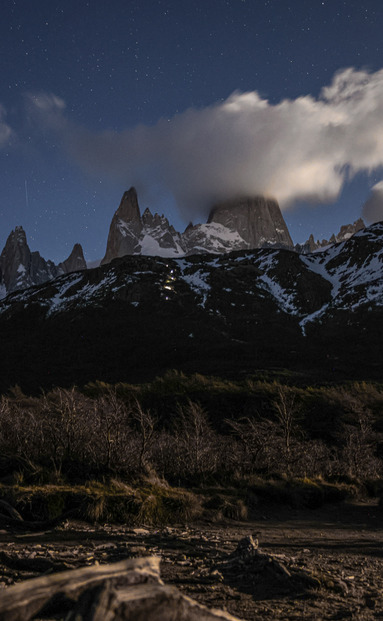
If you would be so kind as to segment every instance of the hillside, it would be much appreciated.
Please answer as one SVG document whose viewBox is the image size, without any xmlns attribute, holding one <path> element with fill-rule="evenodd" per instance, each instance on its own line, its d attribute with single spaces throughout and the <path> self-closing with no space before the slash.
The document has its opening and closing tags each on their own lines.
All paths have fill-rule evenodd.
<svg viewBox="0 0 383 621">
<path fill-rule="evenodd" d="M 382 339 L 383 290 L 382 285 L 383 224 L 376 224 L 323 252 L 303 255 L 284 249 L 264 249 L 236 252 L 220 256 L 198 255 L 177 259 L 137 256 L 126 256 L 101 267 L 61 276 L 52 281 L 12 294 L 0 302 L 0 337 L 2 345 L 1 386 L 2 390 L 17 383 L 30 389 L 56 384 L 65 385 L 99 379 L 110 381 L 148 379 L 170 368 L 226 375 L 241 375 L 260 368 L 281 367 L 312 373 L 328 379 L 379 376 Z"/>
</svg>

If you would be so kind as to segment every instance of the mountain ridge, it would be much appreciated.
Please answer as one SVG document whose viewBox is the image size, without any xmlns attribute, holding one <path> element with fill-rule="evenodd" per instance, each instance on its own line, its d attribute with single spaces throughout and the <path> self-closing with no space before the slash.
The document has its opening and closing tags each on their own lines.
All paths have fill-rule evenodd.
<svg viewBox="0 0 383 621">
<path fill-rule="evenodd" d="M 324 250 L 306 255 L 284 248 L 268 248 L 236 251 L 220 255 L 200 254 L 177 258 L 125 255 L 97 268 L 59 276 L 54 280 L 9 295 L 0 302 L 0 337 L 4 355 L 0 363 L 0 383 L 3 387 L 19 383 L 27 387 L 79 383 L 100 379 L 110 382 L 141 380 L 161 374 L 170 368 L 193 372 L 242 375 L 258 368 L 284 367 L 302 373 L 312 372 L 326 379 L 380 377 L 381 363 L 383 304 L 383 223 L 378 223 L 356 233 L 349 239 Z"/>
<path fill-rule="evenodd" d="M 123 196 L 119 206 L 112 219 L 109 231 L 106 252 L 101 264 L 126 254 L 140 254 L 164 256 L 187 256 L 207 252 L 218 254 L 225 252 L 265 246 L 273 246 L 294 247 L 279 207 L 276 201 L 262 197 L 245 198 L 241 197 L 212 206 L 208 220 L 205 224 L 190 224 L 183 233 L 177 232 L 164 215 L 152 214 L 148 208 L 140 215 L 136 190 L 132 186 Z"/>
<path fill-rule="evenodd" d="M 140 255 L 170 257 L 179 257 L 208 253 L 218 255 L 230 252 L 264 247 L 293 249 L 304 254 L 325 248 L 329 245 L 348 239 L 351 235 L 365 227 L 361 218 L 352 225 L 343 226 L 337 236 L 333 235 L 329 242 L 325 240 L 315 242 L 312 234 L 305 244 L 294 245 L 278 204 L 275 200 L 262 197 L 239 197 L 218 203 L 211 208 L 207 223 L 202 224 L 189 224 L 183 233 L 177 232 L 164 215 L 152 214 L 147 207 L 141 216 L 136 189 L 132 187 L 123 194 L 120 204 L 113 216 L 109 230 L 105 255 L 100 264 L 106 264 L 115 258 L 127 255 Z M 25 233 L 22 227 L 17 227 L 9 236 L 0 257 L 0 298 L 11 292 L 51 280 L 62 274 L 87 269 L 81 244 L 75 244 L 69 257 L 57 265 L 42 258 L 38 252 L 31 252 L 28 246 Z"/>
<path fill-rule="evenodd" d="M 315 241 L 312 233 L 306 243 L 294 245 L 296 251 L 304 254 L 313 252 L 317 250 L 321 250 L 340 242 L 345 241 L 353 235 L 366 227 L 366 226 L 362 218 L 358 218 L 354 223 L 341 226 L 339 232 L 336 234 L 332 234 L 329 240 L 324 239 Z"/>
</svg>

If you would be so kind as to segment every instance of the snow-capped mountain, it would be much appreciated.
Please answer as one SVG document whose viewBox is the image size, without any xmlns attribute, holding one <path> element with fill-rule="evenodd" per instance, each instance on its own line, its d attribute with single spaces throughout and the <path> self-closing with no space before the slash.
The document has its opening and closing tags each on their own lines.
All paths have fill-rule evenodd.
<svg viewBox="0 0 383 621">
<path fill-rule="evenodd" d="M 347 241 L 335 245 L 321 252 L 301 254 L 285 249 L 263 249 L 235 252 L 214 256 L 205 253 L 177 259 L 171 258 L 128 255 L 94 270 L 82 271 L 58 278 L 42 287 L 33 287 L 25 291 L 15 292 L 0 304 L 0 314 L 12 308 L 15 303 L 22 301 L 24 305 L 36 302 L 50 315 L 71 309 L 97 305 L 103 301 L 122 300 L 138 306 L 148 283 L 153 276 L 156 288 L 152 295 L 175 300 L 178 293 L 185 293 L 185 286 L 195 295 L 195 304 L 215 313 L 226 293 L 231 293 L 230 306 L 237 306 L 235 299 L 240 295 L 242 306 L 254 301 L 254 296 L 272 301 L 281 312 L 295 317 L 300 326 L 316 321 L 322 317 L 338 310 L 355 310 L 361 307 L 383 306 L 383 223 L 377 223 L 357 233 Z M 221 284 L 225 286 L 221 292 Z"/>
<path fill-rule="evenodd" d="M 269 246 L 280 247 L 292 247 L 293 244 L 278 204 L 274 201 L 260 197 L 231 200 L 212 207 L 207 224 L 189 225 L 183 233 L 177 232 L 164 216 L 158 214 L 152 215 L 149 209 L 146 209 L 141 218 L 136 190 L 132 188 L 123 195 L 120 204 L 112 219 L 108 237 L 106 253 L 101 264 L 107 263 L 113 259 L 128 254 L 135 255 L 139 254 L 151 256 L 176 257 L 204 253 L 220 254 L 236 250 Z"/>
<path fill-rule="evenodd" d="M 13 230 L 7 240 L 4 248 L 0 256 L 0 298 L 5 297 L 9 293 L 19 290 L 54 279 L 59 275 L 64 274 L 80 269 L 85 269 L 86 265 L 80 244 L 75 245 L 69 257 L 63 262 L 56 266 L 52 261 L 43 259 L 37 251 L 31 252 L 28 245 L 25 232 L 20 225 Z"/>
<path fill-rule="evenodd" d="M 107 243 L 106 253 L 100 264 L 106 264 L 115 258 L 130 255 L 156 256 L 172 258 L 208 253 L 218 255 L 234 251 L 259 248 L 284 248 L 293 249 L 293 243 L 279 207 L 276 201 L 262 197 L 232 199 L 216 205 L 212 208 L 207 223 L 199 224 L 190 224 L 183 233 L 177 232 L 165 216 L 151 213 L 149 209 L 140 214 L 136 190 L 132 188 L 124 194 L 111 222 Z M 0 299 L 9 293 L 51 280 L 60 275 L 98 266 L 100 261 L 87 265 L 80 245 L 76 243 L 69 258 L 57 265 L 42 258 L 38 252 L 31 252 L 28 246 L 25 233 L 21 226 L 11 232 L 0 257 Z M 321 249 L 337 242 L 346 240 L 354 233 L 364 227 L 363 221 L 359 220 L 352 225 L 343 226 L 337 236 L 333 236 L 329 241 L 315 242 L 312 235 L 305 244 L 295 246 L 295 250 L 301 253 L 306 253 Z"/>
<path fill-rule="evenodd" d="M 100 264 L 108 263 L 113 259 L 121 256 L 142 254 L 147 255 L 175 256 L 184 254 L 181 237 L 169 223 L 165 217 L 157 214 L 153 216 L 147 208 L 141 218 L 136 190 L 132 187 L 129 191 L 125 192 L 111 222 L 107 243 L 106 253 Z"/>
<path fill-rule="evenodd" d="M 315 369 L 327 377 L 337 372 L 348 377 L 379 374 L 383 336 L 383 223 L 378 223 L 357 233 L 348 240 L 322 251 L 304 255 L 288 249 L 273 248 L 239 251 L 219 255 L 201 254 L 177 258 L 126 255 L 94 269 L 61 276 L 42 285 L 13 293 L 0 302 L 0 339 L 7 362 L 4 382 L 20 382 L 20 359 L 15 353 L 19 345 L 31 364 L 30 356 L 41 365 L 41 377 L 56 383 L 64 375 L 70 383 L 100 379 L 118 381 L 157 374 L 169 368 L 206 372 L 242 372 L 259 367 L 284 366 L 300 370 Z M 20 325 L 29 327 L 20 335 Z"/>
</svg>

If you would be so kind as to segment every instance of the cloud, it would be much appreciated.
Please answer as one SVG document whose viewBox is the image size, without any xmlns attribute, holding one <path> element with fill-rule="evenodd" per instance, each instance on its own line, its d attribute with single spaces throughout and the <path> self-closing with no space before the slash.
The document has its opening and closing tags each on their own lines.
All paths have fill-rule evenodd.
<svg viewBox="0 0 383 621">
<path fill-rule="evenodd" d="M 378 182 L 380 183 L 375 184 L 371 190 L 371 194 L 370 195 L 363 206 L 362 215 L 364 219 L 371 223 L 377 222 L 383 220 L 383 181 Z"/>
<path fill-rule="evenodd" d="M 41 93 L 37 94 L 30 94 L 27 96 L 30 101 L 38 110 L 51 114 L 57 111 L 64 110 L 66 106 L 65 102 L 59 97 L 51 93 Z"/>
<path fill-rule="evenodd" d="M 0 148 L 4 147 L 8 144 L 11 137 L 13 133 L 11 127 L 5 122 L 6 112 L 4 107 L 0 104 Z"/>
<path fill-rule="evenodd" d="M 336 74 L 331 84 L 323 89 L 318 98 L 307 95 L 273 105 L 256 92 L 235 92 L 226 101 L 201 109 L 190 109 L 169 119 L 162 119 L 154 126 L 138 126 L 119 133 L 111 132 L 94 133 L 73 123 L 66 115 L 64 102 L 53 96 L 38 96 L 35 107 L 45 124 L 58 133 L 70 156 L 89 171 L 121 180 L 127 186 L 133 184 L 139 187 L 149 183 L 163 187 L 173 195 L 181 211 L 192 219 L 208 208 L 213 202 L 237 195 L 261 194 L 277 198 L 284 209 L 298 201 L 330 202 L 336 199 L 345 181 L 360 171 L 371 171 L 383 165 L 383 70 L 373 73 L 348 68 Z"/>
<path fill-rule="evenodd" d="M 82 129 L 69 122 L 65 117 L 65 111 L 66 105 L 63 99 L 51 93 L 29 93 L 25 95 L 26 106 L 29 117 L 36 122 L 37 129 L 43 128 L 53 131 L 62 136 L 68 126 L 71 135 L 80 132 Z"/>
</svg>

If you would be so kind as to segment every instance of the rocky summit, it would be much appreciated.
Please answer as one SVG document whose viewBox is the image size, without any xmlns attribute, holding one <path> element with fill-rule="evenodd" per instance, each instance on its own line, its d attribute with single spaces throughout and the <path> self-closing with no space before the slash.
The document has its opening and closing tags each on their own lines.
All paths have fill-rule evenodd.
<svg viewBox="0 0 383 621">
<path fill-rule="evenodd" d="M 120 205 L 112 218 L 107 244 L 106 253 L 101 264 L 107 263 L 113 259 L 127 254 L 170 257 L 185 256 L 203 253 L 219 254 L 237 250 L 257 248 L 270 246 L 292 248 L 293 244 L 277 202 L 260 197 L 252 198 L 240 198 L 219 204 L 212 208 L 207 223 L 203 224 L 189 225 L 182 234 L 176 231 L 164 216 L 158 214 L 152 215 L 149 209 L 146 209 L 141 218 L 136 190 L 132 188 L 123 195 Z"/>
<path fill-rule="evenodd" d="M 135 187 L 125 192 L 111 222 L 107 243 L 106 253 L 100 264 L 109 263 L 112 259 L 128 255 L 134 255 L 138 254 L 168 256 L 183 255 L 184 251 L 181 241 L 181 235 L 172 227 L 164 216 L 152 215 L 149 209 L 146 209 L 141 217 Z"/>
<path fill-rule="evenodd" d="M 313 373 L 329 381 L 341 378 L 380 377 L 381 365 L 383 302 L 383 223 L 378 223 L 357 233 L 349 239 L 323 251 L 304 255 L 285 248 L 268 248 L 238 251 L 219 255 L 201 254 L 178 258 L 125 255 L 97 268 L 60 276 L 39 286 L 12 293 L 0 302 L 0 338 L 3 353 L 0 369 L 2 388 L 18 383 L 28 389 L 50 385 L 80 384 L 97 379 L 108 381 L 138 381 L 158 375 L 170 368 L 191 372 L 231 375 L 251 373 L 254 369 L 284 367 L 304 374 Z"/>
<path fill-rule="evenodd" d="M 295 244 L 295 249 L 297 252 L 308 253 L 324 249 L 334 244 L 345 241 L 359 231 L 363 230 L 365 227 L 365 223 L 361 217 L 352 224 L 342 225 L 338 233 L 331 236 L 329 240 L 325 239 L 315 241 L 314 236 L 311 234 L 308 240 L 304 244 Z"/>
<path fill-rule="evenodd" d="M 275 200 L 260 197 L 252 198 L 239 198 L 235 200 L 230 200 L 219 204 L 213 207 L 209 216 L 208 223 L 218 223 L 231 230 L 237 231 L 246 244 L 248 248 L 258 248 L 269 246 L 292 248 L 293 243 L 284 220 L 278 204 Z"/>
<path fill-rule="evenodd" d="M 11 233 L 0 256 L 0 298 L 4 297 L 9 293 L 19 290 L 51 280 L 62 274 L 65 274 L 76 270 L 85 269 L 86 265 L 82 249 L 79 243 L 75 245 L 68 259 L 56 266 L 52 261 L 43 259 L 37 251 L 31 252 L 28 245 L 25 232 L 21 226 L 17 226 Z"/>
<path fill-rule="evenodd" d="M 157 256 L 168 258 L 174 258 L 208 253 L 218 255 L 236 251 L 260 248 L 278 248 L 293 249 L 304 254 L 325 248 L 340 241 L 344 241 L 365 226 L 361 219 L 350 225 L 343 226 L 337 236 L 333 235 L 329 240 L 315 241 L 312 235 L 305 243 L 294 246 L 277 201 L 261 197 L 240 197 L 219 203 L 212 208 L 207 222 L 188 226 L 183 233 L 177 232 L 164 215 L 154 214 L 147 208 L 141 216 L 136 190 L 132 187 L 123 194 L 120 204 L 113 216 L 108 234 L 106 253 L 100 264 L 105 265 L 114 259 L 129 255 Z M 12 292 L 49 281 L 60 275 L 87 269 L 81 244 L 75 244 L 68 258 L 56 265 L 51 261 L 43 259 L 39 253 L 30 251 L 23 228 L 18 226 L 9 236 L 0 257 L 0 299 Z M 93 265 L 99 265 L 99 261 L 95 261 Z"/>
</svg>

